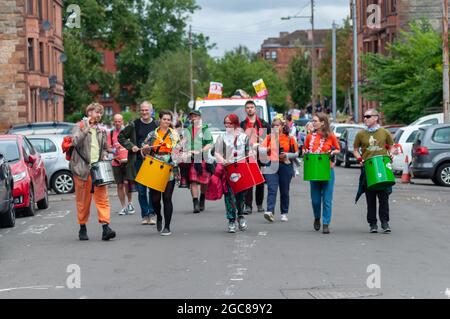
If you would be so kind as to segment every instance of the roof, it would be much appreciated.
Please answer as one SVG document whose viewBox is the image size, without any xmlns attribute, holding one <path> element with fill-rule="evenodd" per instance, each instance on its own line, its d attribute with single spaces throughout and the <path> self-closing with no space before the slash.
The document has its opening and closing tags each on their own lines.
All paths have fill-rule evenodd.
<svg viewBox="0 0 450 319">
<path fill-rule="evenodd" d="M 261 47 L 262 49 L 267 48 L 272 48 L 285 47 L 289 48 L 306 47 L 312 47 L 312 42 L 310 37 L 311 33 L 311 30 L 297 30 L 291 33 L 281 32 L 281 37 L 273 37 L 265 39 Z M 319 29 L 314 31 L 314 39 L 315 47 L 324 47 L 328 36 L 332 29 Z"/>
</svg>

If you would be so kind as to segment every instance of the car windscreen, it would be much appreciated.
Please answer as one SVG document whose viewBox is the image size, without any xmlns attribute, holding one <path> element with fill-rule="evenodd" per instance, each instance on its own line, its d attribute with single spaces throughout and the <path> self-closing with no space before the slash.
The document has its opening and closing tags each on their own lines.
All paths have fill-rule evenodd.
<svg viewBox="0 0 450 319">
<path fill-rule="evenodd" d="M 227 115 L 231 114 L 235 114 L 239 117 L 240 121 L 244 120 L 246 118 L 245 107 L 241 105 L 225 105 L 227 106 L 203 107 L 199 107 L 199 111 L 201 112 L 202 116 L 202 123 L 207 124 L 211 131 L 225 131 L 224 123 L 224 119 Z M 256 109 L 258 117 L 263 118 L 263 109 L 261 106 L 257 106 Z"/>
<path fill-rule="evenodd" d="M 394 141 L 396 144 L 399 143 L 401 137 L 404 132 L 404 130 L 403 129 L 399 129 L 395 134 L 394 139 Z"/>
<path fill-rule="evenodd" d="M 0 154 L 2 154 L 7 162 L 16 162 L 20 160 L 20 155 L 18 146 L 17 141 L 13 140 L 0 140 Z"/>
<path fill-rule="evenodd" d="M 359 131 L 359 129 L 348 129 L 348 142 L 352 144 L 353 144 L 354 141 L 356 136 Z"/>
</svg>

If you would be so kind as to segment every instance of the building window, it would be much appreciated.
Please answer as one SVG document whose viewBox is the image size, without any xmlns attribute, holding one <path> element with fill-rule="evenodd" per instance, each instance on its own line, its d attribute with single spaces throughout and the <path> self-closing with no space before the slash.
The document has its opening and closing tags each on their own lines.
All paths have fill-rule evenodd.
<svg viewBox="0 0 450 319">
<path fill-rule="evenodd" d="M 38 16 L 39 20 L 42 20 L 43 16 L 43 11 L 42 0 L 38 0 Z"/>
<path fill-rule="evenodd" d="M 120 53 L 118 52 L 116 53 L 115 54 L 115 63 L 117 66 L 120 62 Z"/>
<path fill-rule="evenodd" d="M 111 118 L 113 114 L 113 110 L 112 106 L 105 106 L 105 115 L 109 118 Z"/>
<path fill-rule="evenodd" d="M 277 58 L 277 52 L 276 51 L 272 51 L 271 54 L 271 58 L 272 60 L 276 60 Z"/>
<path fill-rule="evenodd" d="M 40 69 L 41 73 L 45 73 L 44 56 L 44 44 L 45 43 L 41 42 L 39 44 L 39 49 L 40 65 Z"/>
<path fill-rule="evenodd" d="M 396 13 L 396 0 L 391 0 L 390 3 L 391 14 L 392 13 Z"/>
<path fill-rule="evenodd" d="M 27 0 L 27 13 L 28 15 L 32 15 L 34 14 L 33 5 L 34 0 Z"/>
<path fill-rule="evenodd" d="M 31 71 L 35 69 L 34 58 L 34 42 L 33 38 L 29 38 L 28 41 L 28 69 Z"/>
<path fill-rule="evenodd" d="M 105 54 L 102 52 L 98 54 L 100 54 L 100 61 L 103 66 L 105 63 Z"/>
<path fill-rule="evenodd" d="M 270 51 L 266 51 L 265 54 L 265 59 L 269 60 L 270 58 Z"/>
</svg>

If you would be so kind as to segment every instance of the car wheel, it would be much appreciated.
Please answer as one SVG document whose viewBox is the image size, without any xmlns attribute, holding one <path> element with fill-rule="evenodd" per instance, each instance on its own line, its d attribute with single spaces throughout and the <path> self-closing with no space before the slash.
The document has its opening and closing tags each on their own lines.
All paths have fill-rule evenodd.
<svg viewBox="0 0 450 319">
<path fill-rule="evenodd" d="M 24 209 L 24 215 L 27 216 L 34 216 L 36 211 L 35 205 L 34 192 L 33 188 L 31 187 L 30 186 L 29 202 L 29 206 Z"/>
<path fill-rule="evenodd" d="M 345 168 L 350 168 L 351 165 L 349 161 L 348 156 L 346 153 L 344 156 L 344 161 L 343 163 Z"/>
<path fill-rule="evenodd" d="M 450 163 L 445 163 L 441 165 L 437 170 L 435 178 L 437 182 L 437 184 L 443 186 L 450 187 Z"/>
<path fill-rule="evenodd" d="M 48 191 L 47 187 L 45 187 L 44 196 L 44 198 L 37 202 L 37 205 L 39 209 L 47 209 L 49 206 Z"/>
<path fill-rule="evenodd" d="M 14 227 L 15 225 L 16 216 L 15 211 L 14 202 L 12 199 L 11 204 L 9 210 L 4 214 L 0 215 L 0 228 L 7 228 Z"/>
<path fill-rule="evenodd" d="M 343 162 L 339 160 L 337 154 L 335 157 L 335 165 L 339 167 L 342 163 Z"/>
<path fill-rule="evenodd" d="M 62 171 L 64 172 L 59 172 L 53 177 L 52 182 L 52 189 L 58 194 L 64 194 L 73 193 L 74 191 L 74 183 L 73 176 L 68 172 Z"/>
</svg>

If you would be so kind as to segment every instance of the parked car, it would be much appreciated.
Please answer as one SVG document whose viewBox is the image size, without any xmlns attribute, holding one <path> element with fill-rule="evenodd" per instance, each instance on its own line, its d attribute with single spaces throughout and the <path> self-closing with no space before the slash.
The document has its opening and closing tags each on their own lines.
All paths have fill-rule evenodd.
<svg viewBox="0 0 450 319">
<path fill-rule="evenodd" d="M 21 209 L 27 217 L 35 215 L 35 203 L 39 209 L 44 209 L 48 208 L 49 203 L 48 199 L 47 182 L 45 167 L 41 156 L 34 148 L 25 136 L 17 135 L 0 135 L 0 153 L 7 154 L 13 177 L 14 188 L 13 193 L 14 201 L 16 210 Z"/>
<path fill-rule="evenodd" d="M 74 182 L 72 174 L 69 168 L 69 161 L 67 161 L 61 147 L 64 136 L 60 135 L 32 135 L 27 137 L 30 142 L 41 155 L 46 169 L 47 180 L 49 181 L 49 188 L 53 189 L 58 194 L 65 194 L 74 192 Z"/>
<path fill-rule="evenodd" d="M 421 117 L 409 125 L 417 125 L 424 124 L 431 125 L 440 124 L 444 123 L 443 114 L 444 113 L 435 113 L 437 114 L 432 114 Z"/>
<path fill-rule="evenodd" d="M 428 178 L 438 185 L 450 187 L 450 124 L 439 124 L 420 128 L 413 145 L 413 151 L 412 172 L 415 178 Z"/>
<path fill-rule="evenodd" d="M 347 127 L 340 136 L 339 140 L 340 148 L 341 148 L 340 153 L 336 154 L 335 158 L 335 162 L 336 166 L 344 165 L 344 167 L 349 168 L 353 164 L 359 164 L 353 153 L 354 149 L 353 145 L 356 135 L 360 130 L 360 128 L 352 127 Z"/>
<path fill-rule="evenodd" d="M 339 139 L 342 133 L 348 128 L 357 128 L 362 129 L 363 127 L 363 125 L 358 124 L 340 123 L 332 123 L 330 126 L 330 127 L 332 131 L 338 139 Z"/>
<path fill-rule="evenodd" d="M 0 153 L 0 228 L 9 227 L 13 227 L 15 224 L 15 212 L 13 194 L 13 178 L 11 170 L 9 164 L 9 158 Z"/>
<path fill-rule="evenodd" d="M 406 156 L 408 156 L 408 167 L 412 160 L 412 147 L 415 140 L 416 135 L 418 134 L 421 127 L 425 127 L 428 125 L 411 125 L 399 129 L 394 137 L 394 146 L 398 148 L 400 151 L 398 155 L 393 155 L 393 160 L 392 167 L 395 174 L 402 174 L 405 163 Z"/>
<path fill-rule="evenodd" d="M 73 128 L 75 124 L 68 122 L 35 122 L 37 123 L 20 124 L 13 127 L 6 133 L 9 134 L 31 135 L 35 134 L 56 134 L 67 135 L 71 134 Z"/>
<path fill-rule="evenodd" d="M 393 139 L 396 133 L 401 128 L 405 126 L 406 125 L 396 124 L 392 124 L 390 125 L 386 125 L 382 127 L 384 128 L 390 132 Z"/>
</svg>

